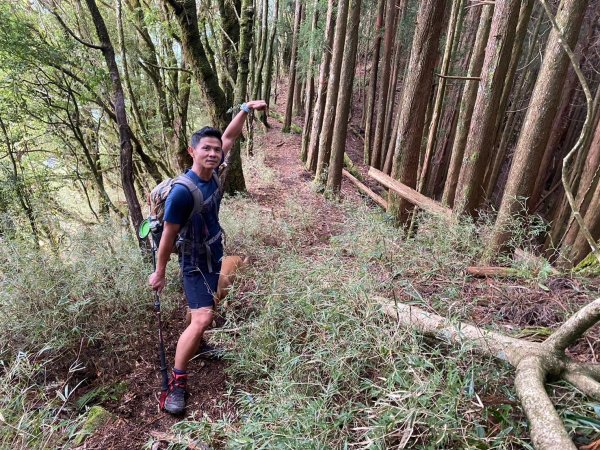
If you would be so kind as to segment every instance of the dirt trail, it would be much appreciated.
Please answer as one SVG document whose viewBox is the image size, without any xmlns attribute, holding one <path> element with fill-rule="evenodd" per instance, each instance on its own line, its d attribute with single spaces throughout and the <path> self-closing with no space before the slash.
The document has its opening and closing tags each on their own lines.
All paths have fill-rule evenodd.
<svg viewBox="0 0 600 450">
<path fill-rule="evenodd" d="M 172 425 L 184 419 L 219 418 L 225 413 L 234 411 L 236 406 L 225 396 L 228 380 L 225 370 L 227 362 L 221 361 L 207 361 L 195 360 L 190 364 L 190 396 L 185 416 L 175 417 L 158 410 L 158 400 L 160 381 L 157 366 L 156 325 L 147 331 L 152 337 L 140 350 L 139 357 L 135 364 L 135 368 L 125 379 L 130 389 L 120 401 L 103 405 L 116 417 L 84 442 L 81 449 L 125 449 L 140 448 L 158 433 L 169 436 Z M 334 203 L 326 200 L 323 195 L 313 192 L 310 187 L 311 174 L 305 171 L 299 158 L 301 137 L 297 134 L 281 134 L 281 123 L 270 117 L 271 128 L 265 133 L 258 129 L 255 134 L 255 148 L 265 154 L 264 162 L 276 175 L 275 180 L 266 183 L 258 178 L 246 179 L 249 196 L 260 205 L 271 210 L 275 217 L 285 217 L 287 202 L 292 201 L 302 205 L 311 205 L 311 209 L 318 212 L 320 220 L 307 238 L 305 248 L 308 253 L 317 245 L 326 244 L 331 236 L 335 234 L 344 218 L 342 210 Z M 177 339 L 183 329 L 184 305 L 176 315 L 176 320 L 165 320 L 164 333 L 168 363 L 171 367 Z M 359 198 L 352 187 L 344 183 L 341 195 Z M 155 441 L 153 450 L 167 447 L 167 441 Z M 350 137 L 348 144 L 353 147 L 358 145 L 356 137 Z"/>
</svg>

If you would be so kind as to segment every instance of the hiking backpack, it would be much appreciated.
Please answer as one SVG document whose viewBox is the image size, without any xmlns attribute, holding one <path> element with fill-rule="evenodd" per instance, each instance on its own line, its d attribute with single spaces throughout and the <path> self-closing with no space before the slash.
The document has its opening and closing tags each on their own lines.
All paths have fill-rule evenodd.
<svg viewBox="0 0 600 450">
<path fill-rule="evenodd" d="M 174 185 L 179 184 L 185 186 L 189 191 L 193 198 L 194 206 L 192 211 L 185 224 L 182 225 L 178 235 L 182 234 L 194 212 L 201 213 L 204 206 L 204 200 L 202 192 L 194 182 L 184 174 L 172 178 L 168 178 L 163 181 L 154 188 L 149 195 L 148 202 L 150 209 L 150 214 L 148 218 L 152 239 L 157 250 L 159 247 L 164 227 L 164 217 L 166 200 Z M 218 174 L 214 171 L 212 178 L 216 182 L 219 193 L 222 193 L 222 186 Z M 176 244 L 177 238 L 170 253 L 179 253 Z"/>
</svg>

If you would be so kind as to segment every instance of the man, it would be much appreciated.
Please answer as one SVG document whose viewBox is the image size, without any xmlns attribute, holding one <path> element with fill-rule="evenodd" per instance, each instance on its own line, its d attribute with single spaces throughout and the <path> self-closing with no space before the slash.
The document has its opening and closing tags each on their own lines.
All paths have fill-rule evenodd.
<svg viewBox="0 0 600 450">
<path fill-rule="evenodd" d="M 177 237 L 180 264 L 183 276 L 184 289 L 191 312 L 191 322 L 181 335 L 177 344 L 173 373 L 163 407 L 168 413 L 181 414 L 185 408 L 188 363 L 198 350 L 204 331 L 211 325 L 213 317 L 214 295 L 217 289 L 223 249 L 220 226 L 218 216 L 221 197 L 221 193 L 214 175 L 227 153 L 241 134 L 246 117 L 252 110 L 265 110 L 267 106 L 263 100 L 255 100 L 243 104 L 239 113 L 235 116 L 222 135 L 219 130 L 208 127 L 203 128 L 193 134 L 188 152 L 193 160 L 192 168 L 185 173 L 201 191 L 204 202 L 201 212 L 195 209 L 193 196 L 185 185 L 175 184 L 166 200 L 163 231 L 158 251 L 156 271 L 149 276 L 149 283 L 153 289 L 160 291 L 165 287 L 165 271 L 174 241 Z"/>
</svg>

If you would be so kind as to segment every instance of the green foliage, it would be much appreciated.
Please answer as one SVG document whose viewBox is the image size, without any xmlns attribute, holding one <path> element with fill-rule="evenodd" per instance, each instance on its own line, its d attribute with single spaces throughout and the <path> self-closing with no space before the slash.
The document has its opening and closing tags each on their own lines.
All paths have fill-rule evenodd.
<svg viewBox="0 0 600 450">
<path fill-rule="evenodd" d="M 133 361 L 141 340 L 153 338 L 148 333 L 148 325 L 155 326 L 154 316 L 151 312 L 152 294 L 145 284 L 152 265 L 143 259 L 139 249 L 127 230 L 107 225 L 84 229 L 65 244 L 65 252 L 60 256 L 32 248 L 30 244 L 17 240 L 3 240 L 0 249 L 0 314 L 3 318 L 0 328 L 0 417 L 3 431 L 0 437 L 0 448 L 55 448 L 79 431 L 79 416 L 90 404 L 118 398 L 122 393 L 125 385 L 115 385 L 93 390 L 75 402 L 80 388 L 99 372 L 127 370 L 127 361 Z M 172 285 L 161 299 L 166 314 L 174 309 Z"/>
</svg>

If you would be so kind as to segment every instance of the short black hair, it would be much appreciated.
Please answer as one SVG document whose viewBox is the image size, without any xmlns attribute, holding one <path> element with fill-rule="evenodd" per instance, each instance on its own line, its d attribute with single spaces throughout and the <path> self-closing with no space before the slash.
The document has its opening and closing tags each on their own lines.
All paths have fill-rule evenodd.
<svg viewBox="0 0 600 450">
<path fill-rule="evenodd" d="M 211 127 L 203 127 L 203 128 L 193 133 L 191 137 L 191 144 L 190 144 L 192 148 L 196 148 L 201 139 L 205 137 L 213 137 L 218 139 L 222 142 L 222 135 L 221 131 L 215 128 Z"/>
</svg>

